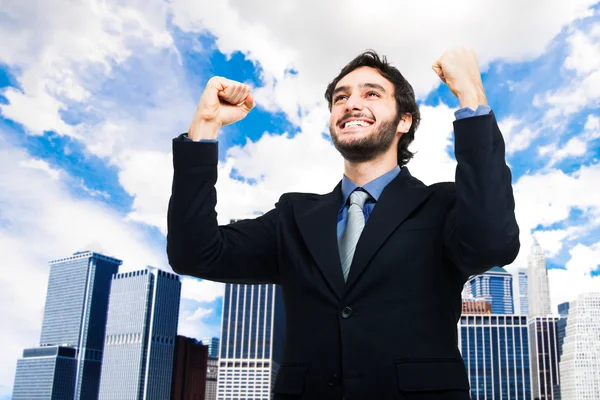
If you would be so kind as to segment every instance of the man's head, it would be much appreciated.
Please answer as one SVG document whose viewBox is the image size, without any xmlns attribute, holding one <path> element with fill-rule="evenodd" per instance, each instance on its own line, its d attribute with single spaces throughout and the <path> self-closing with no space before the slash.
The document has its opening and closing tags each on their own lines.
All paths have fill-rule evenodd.
<svg viewBox="0 0 600 400">
<path fill-rule="evenodd" d="M 420 122 L 420 115 L 412 87 L 397 69 L 389 64 L 385 57 L 380 58 L 376 52 L 370 50 L 361 54 L 345 66 L 337 77 L 328 85 L 325 95 L 331 112 L 330 123 L 330 132 L 334 145 L 346 160 L 353 162 L 359 162 L 371 160 L 389 150 L 392 145 L 397 143 L 398 164 L 403 166 L 413 157 L 413 153 L 408 150 L 408 146 L 414 139 L 415 132 Z"/>
</svg>

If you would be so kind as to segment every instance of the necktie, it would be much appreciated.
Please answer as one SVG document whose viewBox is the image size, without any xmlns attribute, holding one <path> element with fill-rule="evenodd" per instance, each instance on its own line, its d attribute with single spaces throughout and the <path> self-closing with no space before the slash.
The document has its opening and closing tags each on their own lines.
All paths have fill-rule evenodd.
<svg viewBox="0 0 600 400">
<path fill-rule="evenodd" d="M 365 219 L 363 211 L 363 207 L 366 201 L 371 196 L 367 193 L 360 190 L 355 190 L 350 196 L 350 204 L 348 212 L 348 218 L 347 225 L 344 231 L 341 235 L 338 244 L 344 279 L 346 282 L 350 268 L 358 241 L 365 225 Z"/>
</svg>

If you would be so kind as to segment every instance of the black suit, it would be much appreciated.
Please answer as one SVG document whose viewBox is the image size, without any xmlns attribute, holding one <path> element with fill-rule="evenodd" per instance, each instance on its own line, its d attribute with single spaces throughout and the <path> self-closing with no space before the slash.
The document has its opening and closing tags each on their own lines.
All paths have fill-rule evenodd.
<svg viewBox="0 0 600 400">
<path fill-rule="evenodd" d="M 384 189 L 365 227 L 357 247 L 347 282 L 343 278 L 336 237 L 336 219 L 341 196 L 340 184 L 327 195 L 292 193 L 282 195 L 274 209 L 253 220 L 245 220 L 226 226 L 218 226 L 216 216 L 217 145 L 212 143 L 190 143 L 178 138 L 173 141 L 174 178 L 168 216 L 167 249 L 170 263 L 175 272 L 217 281 L 239 283 L 276 283 L 282 286 L 286 315 L 285 352 L 274 390 L 276 399 L 419 399 L 468 400 L 469 385 L 465 368 L 457 344 L 457 324 L 461 311 L 461 291 L 468 276 L 514 261 L 519 249 L 519 230 L 515 220 L 510 171 L 504 161 L 504 142 L 493 114 L 454 121 L 457 166 L 455 183 L 441 183 L 427 186 L 411 176 L 406 168 Z"/>
</svg>

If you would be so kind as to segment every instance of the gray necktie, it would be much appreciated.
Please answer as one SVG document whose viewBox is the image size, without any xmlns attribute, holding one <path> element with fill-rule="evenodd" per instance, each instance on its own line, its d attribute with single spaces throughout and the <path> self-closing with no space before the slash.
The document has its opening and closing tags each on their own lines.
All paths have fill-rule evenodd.
<svg viewBox="0 0 600 400">
<path fill-rule="evenodd" d="M 365 225 L 365 219 L 363 211 L 363 207 L 366 201 L 371 196 L 367 193 L 356 189 L 350 196 L 350 206 L 348 212 L 348 218 L 347 225 L 338 242 L 338 245 L 344 278 L 346 282 L 350 268 L 358 241 Z"/>
</svg>

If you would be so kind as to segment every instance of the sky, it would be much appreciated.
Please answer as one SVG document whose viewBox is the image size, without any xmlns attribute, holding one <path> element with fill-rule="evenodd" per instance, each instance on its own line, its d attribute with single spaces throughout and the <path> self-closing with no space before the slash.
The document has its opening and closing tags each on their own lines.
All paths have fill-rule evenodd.
<svg viewBox="0 0 600 400">
<path fill-rule="evenodd" d="M 365 49 L 374 49 L 398 67 L 416 91 L 423 119 L 411 149 L 418 152 L 407 168 L 425 184 L 454 180 L 452 120 L 459 103 L 431 69 L 431 64 L 447 50 L 460 45 L 470 46 L 478 53 L 486 93 L 506 141 L 507 162 L 512 169 L 517 218 L 521 232 L 521 252 L 507 270 L 513 273 L 525 266 L 534 236 L 546 251 L 553 308 L 585 291 L 600 291 L 600 5 L 586 0 L 487 1 L 399 1 L 311 0 L 129 1 L 0 0 L 0 300 L 0 398 L 10 398 L 17 359 L 24 348 L 38 346 L 50 261 L 83 250 L 93 250 L 124 260 L 120 271 L 133 271 L 151 265 L 170 271 L 165 251 L 166 213 L 172 176 L 171 139 L 187 130 L 206 81 L 216 74 L 251 85 L 258 106 L 242 122 L 223 128 L 219 137 L 218 221 L 222 223 L 268 211 L 284 191 L 329 193 L 342 177 L 344 164 L 329 139 L 325 88 L 345 64 Z M 196 338 L 219 336 L 223 285 L 184 277 L 178 333 Z"/>
</svg>

